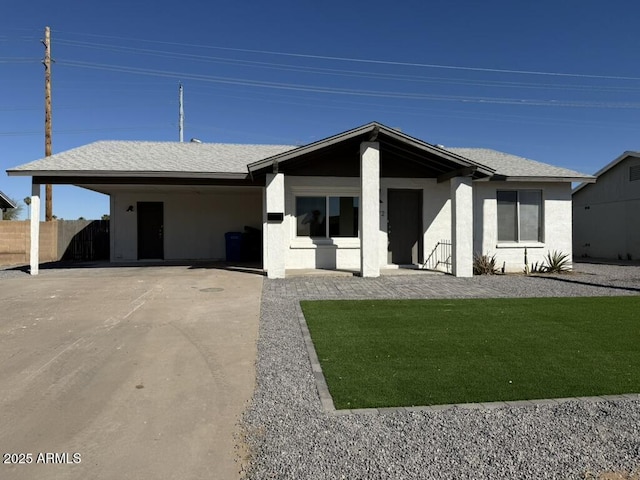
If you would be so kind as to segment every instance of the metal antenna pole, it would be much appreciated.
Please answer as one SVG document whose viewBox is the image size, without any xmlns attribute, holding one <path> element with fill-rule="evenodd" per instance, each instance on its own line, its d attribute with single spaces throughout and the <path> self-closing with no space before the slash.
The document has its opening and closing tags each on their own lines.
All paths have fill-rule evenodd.
<svg viewBox="0 0 640 480">
<path fill-rule="evenodd" d="M 181 82 L 179 84 L 179 141 L 182 143 L 184 140 L 183 134 L 184 126 L 184 120 L 183 97 L 183 86 Z"/>
</svg>

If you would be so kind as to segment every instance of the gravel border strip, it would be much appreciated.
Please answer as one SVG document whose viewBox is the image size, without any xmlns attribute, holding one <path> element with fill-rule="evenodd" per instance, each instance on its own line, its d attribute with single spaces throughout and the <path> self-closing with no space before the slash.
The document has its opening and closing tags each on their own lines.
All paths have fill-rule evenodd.
<svg viewBox="0 0 640 480">
<path fill-rule="evenodd" d="M 298 301 L 296 311 L 302 335 L 307 351 L 315 380 L 320 402 L 325 412 L 334 414 L 337 412 L 343 412 L 336 409 L 320 364 L 306 321 L 299 302 Z M 351 412 L 351 410 L 345 412 Z"/>
</svg>

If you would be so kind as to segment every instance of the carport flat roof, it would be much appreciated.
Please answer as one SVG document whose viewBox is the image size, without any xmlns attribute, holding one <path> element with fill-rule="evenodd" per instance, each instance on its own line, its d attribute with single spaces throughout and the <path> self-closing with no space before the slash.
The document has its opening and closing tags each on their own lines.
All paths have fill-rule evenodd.
<svg viewBox="0 0 640 480">
<path fill-rule="evenodd" d="M 247 164 L 295 148 L 287 145 L 253 145 L 209 143 L 151 142 L 122 141 L 99 141 L 53 155 L 7 170 L 8 174 L 14 176 L 76 176 L 143 177 L 158 178 L 164 177 L 185 178 L 244 178 L 248 175 Z"/>
</svg>

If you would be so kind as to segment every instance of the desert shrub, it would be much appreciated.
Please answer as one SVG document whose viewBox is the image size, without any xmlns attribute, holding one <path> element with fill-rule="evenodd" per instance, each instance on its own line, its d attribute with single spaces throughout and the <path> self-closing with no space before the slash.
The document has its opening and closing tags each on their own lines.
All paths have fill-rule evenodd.
<svg viewBox="0 0 640 480">
<path fill-rule="evenodd" d="M 548 252 L 545 258 L 546 265 L 544 271 L 547 273 L 561 273 L 569 271 L 571 268 L 571 262 L 569 256 L 569 254 L 558 251 L 554 251 L 552 252 Z"/>
<path fill-rule="evenodd" d="M 492 275 L 497 274 L 499 270 L 496 265 L 496 260 L 495 255 L 491 256 L 487 255 L 475 254 L 473 261 L 473 271 L 474 275 Z"/>
<path fill-rule="evenodd" d="M 536 262 L 531 266 L 530 271 L 530 273 L 543 273 L 548 272 L 548 267 L 543 263 L 545 262 Z"/>
</svg>

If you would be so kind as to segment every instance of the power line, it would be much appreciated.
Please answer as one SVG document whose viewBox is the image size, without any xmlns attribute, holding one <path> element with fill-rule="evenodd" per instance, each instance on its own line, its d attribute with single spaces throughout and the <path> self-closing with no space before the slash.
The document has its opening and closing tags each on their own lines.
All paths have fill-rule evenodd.
<svg viewBox="0 0 640 480">
<path fill-rule="evenodd" d="M 17 37 L 13 36 L 10 37 L 6 35 L 0 35 L 0 42 L 33 42 L 37 40 L 39 38 L 36 36 L 21 36 Z"/>
<path fill-rule="evenodd" d="M 388 90 L 378 90 L 359 88 L 352 89 L 302 83 L 282 82 L 200 74 L 175 71 L 60 59 L 56 64 L 62 67 L 73 67 L 171 79 L 172 83 L 179 79 L 218 84 L 216 89 L 239 92 L 238 87 L 247 87 L 245 96 L 234 97 L 248 100 L 247 95 L 253 96 L 255 101 L 319 108 L 328 108 L 357 111 L 367 107 L 378 112 L 400 112 L 412 115 L 435 116 L 434 110 L 419 102 L 439 101 L 481 105 L 537 106 L 563 108 L 640 109 L 640 102 L 626 101 L 618 102 L 612 101 L 533 99 L 472 95 L 458 95 L 412 92 L 397 92 L 398 86 Z M 471 75 L 465 78 L 417 75 L 377 71 L 373 68 L 348 69 L 303 65 L 310 62 L 274 62 L 205 55 L 147 48 L 129 47 L 92 42 L 68 40 L 55 40 L 64 46 L 107 50 L 122 53 L 234 65 L 244 67 L 265 68 L 309 74 L 335 75 L 373 80 L 405 81 L 481 87 L 537 89 L 548 90 L 575 90 L 586 92 L 622 93 L 639 91 L 640 87 L 629 85 L 613 86 L 610 81 L 608 85 L 576 85 L 580 81 L 560 81 L 560 77 L 576 77 L 585 79 L 618 80 L 640 80 L 640 78 L 596 75 L 566 74 L 555 72 L 500 71 L 500 73 L 548 74 L 559 78 L 542 83 L 502 80 L 474 80 Z M 216 49 L 229 51 L 325 60 L 353 61 L 362 64 L 397 65 L 439 68 L 428 64 L 408 64 L 380 60 L 354 59 L 211 46 L 87 34 L 91 36 L 196 48 Z M 587 125 L 586 121 L 560 119 L 497 114 L 466 111 L 463 106 L 457 111 L 443 108 L 438 115 L 454 118 L 486 119 L 490 121 L 522 121 L 530 123 Z M 96 131 L 139 130 L 166 128 L 140 126 L 115 128 L 55 130 L 55 134 L 72 134 Z M 0 57 L 0 63 L 40 61 L 29 57 Z M 396 104 L 372 103 L 366 100 L 359 102 L 357 99 L 397 99 Z M 0 132 L 0 136 L 25 135 L 38 135 L 42 132 Z M 120 82 L 117 78 L 108 84 L 132 84 L 143 85 L 147 93 L 146 83 Z M 98 108 L 94 106 L 59 106 L 55 108 Z M 464 70 L 494 71 L 494 69 L 478 69 L 465 67 Z M 305 93 L 329 96 L 325 99 Z M 301 92 L 296 103 L 294 92 Z M 268 96 L 285 98 L 267 100 Z M 198 95 L 195 90 L 190 90 L 192 96 Z M 353 97 L 352 101 L 346 100 L 347 95 Z M 121 108 L 110 104 L 107 108 Z M 590 122 L 595 126 L 602 126 L 596 122 Z M 12 106 L 0 109 L 13 110 Z M 234 98 L 232 94 L 223 97 Z M 406 69 L 397 71 L 411 72 Z"/>
<path fill-rule="evenodd" d="M 435 64 L 415 62 L 405 62 L 386 60 L 369 59 L 323 55 L 318 55 L 276 51 L 207 45 L 164 41 L 127 37 L 82 33 L 65 32 L 74 35 L 83 35 L 100 38 L 107 38 L 128 41 L 134 41 L 195 48 L 214 49 L 228 51 L 290 57 L 372 64 L 427 68 L 495 73 L 560 77 L 639 81 L 640 77 L 612 75 L 599 75 L 576 73 L 508 69 L 457 65 Z"/>
<path fill-rule="evenodd" d="M 173 58 L 194 61 L 243 66 L 315 74 L 355 77 L 373 79 L 443 84 L 454 84 L 470 86 L 539 89 L 594 91 L 609 91 L 613 92 L 626 91 L 640 91 L 640 87 L 620 86 L 560 84 L 546 84 L 526 82 L 458 79 L 443 77 L 428 77 L 404 74 L 372 72 L 353 70 L 295 65 L 269 62 L 246 60 L 223 57 L 210 56 L 151 49 L 88 42 L 61 40 L 57 43 L 68 46 L 138 54 L 167 58 Z"/>
<path fill-rule="evenodd" d="M 312 103 L 303 101 L 283 100 L 266 100 L 261 96 L 251 100 L 252 102 L 261 101 L 286 105 L 358 112 L 369 110 L 377 113 L 394 113 L 406 115 L 425 117 L 451 118 L 488 121 L 545 125 L 574 126 L 589 126 L 601 128 L 610 128 L 632 130 L 637 130 L 637 125 L 626 122 L 602 122 L 583 120 L 567 120 L 556 117 L 549 117 L 495 113 L 472 112 L 460 110 L 391 105 L 387 104 L 365 102 L 345 101 L 336 102 L 332 104 L 325 101 Z M 248 100 L 246 96 L 236 96 L 224 94 L 224 98 L 233 98 Z M 190 126 L 195 130 L 206 128 L 199 126 Z"/>
<path fill-rule="evenodd" d="M 0 57 L 0 63 L 39 63 L 40 61 L 41 60 L 33 58 L 25 57 Z"/>
<path fill-rule="evenodd" d="M 238 78 L 214 76 L 162 70 L 147 69 L 114 65 L 64 60 L 59 60 L 57 64 L 73 67 L 113 71 L 117 72 L 162 77 L 187 79 L 206 82 L 228 84 L 242 86 L 297 91 L 325 94 L 375 97 L 414 100 L 450 101 L 472 103 L 531 106 L 586 108 L 625 109 L 640 109 L 640 103 L 634 102 L 598 102 L 553 100 L 534 100 L 528 99 L 428 94 L 349 89 L 306 85 L 278 82 L 270 82 Z"/>
<path fill-rule="evenodd" d="M 63 134 L 81 134 L 94 132 L 113 131 L 126 131 L 149 130 L 157 130 L 169 128 L 172 125 L 166 124 L 168 125 L 144 126 L 112 127 L 91 128 L 73 129 L 60 129 L 62 130 L 55 129 L 54 131 L 56 135 Z M 38 131 L 16 131 L 0 132 L 0 136 L 23 136 L 42 135 L 42 130 Z"/>
<path fill-rule="evenodd" d="M 31 27 L 15 27 L 11 26 L 7 27 L 3 27 L 3 30 L 8 31 L 32 32 L 33 32 L 34 35 L 38 35 L 42 32 L 41 31 L 35 28 Z"/>
<path fill-rule="evenodd" d="M 111 103 L 111 104 L 100 104 L 64 105 L 60 105 L 56 104 L 56 110 L 91 110 L 98 109 L 102 110 L 109 109 L 130 109 L 132 104 L 120 104 L 120 105 Z M 177 105 L 176 101 L 167 100 L 162 103 L 157 102 L 151 103 L 136 103 L 136 107 L 153 108 L 163 108 Z M 9 106 L 7 107 L 0 107 L 0 111 L 40 111 L 43 106 Z"/>
</svg>

